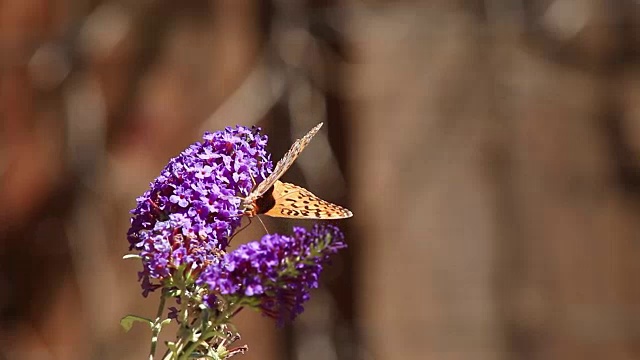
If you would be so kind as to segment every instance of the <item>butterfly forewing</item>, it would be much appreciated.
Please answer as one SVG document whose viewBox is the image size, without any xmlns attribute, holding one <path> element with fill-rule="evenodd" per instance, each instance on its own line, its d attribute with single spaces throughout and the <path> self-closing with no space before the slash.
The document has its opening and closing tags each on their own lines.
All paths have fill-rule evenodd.
<svg viewBox="0 0 640 360">
<path fill-rule="evenodd" d="M 259 197 L 263 195 L 268 189 L 272 187 L 275 183 L 291 166 L 295 160 L 309 143 L 323 125 L 323 123 L 320 123 L 312 129 L 303 137 L 295 141 L 291 147 L 283 157 L 276 165 L 273 171 L 266 179 L 256 186 L 254 190 L 245 198 L 245 201 L 250 203 L 255 201 Z"/>
<path fill-rule="evenodd" d="M 266 211 L 258 211 L 272 217 L 294 218 L 305 219 L 337 219 L 348 218 L 353 215 L 351 211 L 338 205 L 328 202 L 319 198 L 309 191 L 301 187 L 289 183 L 285 183 L 275 180 L 272 196 L 275 201 L 275 205 Z"/>
</svg>

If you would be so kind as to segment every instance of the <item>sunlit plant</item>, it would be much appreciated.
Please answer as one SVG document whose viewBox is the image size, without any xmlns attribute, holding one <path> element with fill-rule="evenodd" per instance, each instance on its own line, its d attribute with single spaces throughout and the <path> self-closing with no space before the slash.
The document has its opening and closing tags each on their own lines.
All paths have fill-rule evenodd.
<svg viewBox="0 0 640 360">
<path fill-rule="evenodd" d="M 273 166 L 266 149 L 267 137 L 256 128 L 238 126 L 213 133 L 205 133 L 202 142 L 194 143 L 170 161 L 144 194 L 137 199 L 137 206 L 133 209 L 128 239 L 132 253 L 124 257 L 139 259 L 143 265 L 138 277 L 145 297 L 154 292 L 160 292 L 159 305 L 154 319 L 128 314 L 120 322 L 127 331 L 136 322 L 147 323 L 151 329 L 150 359 L 155 359 L 160 331 L 168 324 L 176 321 L 178 329 L 174 339 L 166 342 L 167 350 L 161 359 L 186 359 L 193 358 L 226 359 L 246 351 L 246 345 L 235 345 L 240 336 L 233 324 L 234 316 L 245 308 L 250 308 L 276 320 L 279 325 L 292 320 L 303 311 L 303 304 L 308 301 L 310 290 L 317 287 L 319 275 L 330 256 L 346 246 L 341 231 L 333 225 L 315 225 L 308 229 L 294 227 L 290 234 L 269 234 L 229 252 L 230 240 L 239 232 L 242 217 L 248 213 L 243 201 L 256 185 L 271 173 Z"/>
</svg>

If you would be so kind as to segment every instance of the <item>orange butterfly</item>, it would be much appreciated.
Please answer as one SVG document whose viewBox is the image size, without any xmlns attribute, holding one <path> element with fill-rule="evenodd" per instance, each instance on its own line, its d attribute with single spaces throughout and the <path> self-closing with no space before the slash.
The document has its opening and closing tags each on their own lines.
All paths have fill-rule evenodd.
<svg viewBox="0 0 640 360">
<path fill-rule="evenodd" d="M 250 217 L 263 214 L 274 217 L 310 219 L 339 219 L 353 216 L 352 212 L 347 209 L 319 198 L 304 188 L 288 183 L 284 183 L 278 180 L 292 165 L 296 159 L 323 125 L 321 122 L 312 129 L 303 137 L 295 141 L 289 150 L 276 165 L 272 173 L 263 181 L 243 200 L 244 214 Z"/>
</svg>

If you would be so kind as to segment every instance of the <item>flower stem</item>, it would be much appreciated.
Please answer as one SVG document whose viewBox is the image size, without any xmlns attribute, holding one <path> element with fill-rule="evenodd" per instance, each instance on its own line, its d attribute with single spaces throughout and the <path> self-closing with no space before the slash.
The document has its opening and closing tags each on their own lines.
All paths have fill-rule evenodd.
<svg viewBox="0 0 640 360">
<path fill-rule="evenodd" d="M 184 350 L 182 354 L 180 355 L 179 360 L 188 359 L 189 359 L 190 355 L 196 350 L 199 344 L 199 341 L 193 341 L 195 342 L 191 342 L 188 347 Z"/>
<path fill-rule="evenodd" d="M 150 353 L 149 360 L 153 360 L 156 352 L 158 338 L 162 327 L 161 322 L 162 324 L 162 315 L 164 308 L 166 299 L 166 295 L 164 291 L 163 291 L 160 298 L 160 301 L 155 320 L 153 324 L 151 343 Z"/>
</svg>

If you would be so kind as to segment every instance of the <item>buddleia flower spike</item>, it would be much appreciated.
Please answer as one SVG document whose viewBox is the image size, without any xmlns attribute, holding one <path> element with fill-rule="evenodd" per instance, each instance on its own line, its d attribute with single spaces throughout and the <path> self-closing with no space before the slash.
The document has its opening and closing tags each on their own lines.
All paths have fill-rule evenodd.
<svg viewBox="0 0 640 360">
<path fill-rule="evenodd" d="M 243 309 L 252 309 L 277 320 L 279 325 L 292 320 L 301 313 L 312 289 L 318 287 L 320 273 L 335 253 L 347 246 L 339 228 L 329 224 L 309 228 L 294 228 L 290 234 L 267 234 L 234 250 L 229 247 L 231 238 L 239 232 L 242 216 L 263 213 L 273 216 L 308 218 L 336 218 L 352 216 L 348 210 L 320 199 L 304 189 L 278 180 L 319 129 L 321 123 L 303 138 L 295 142 L 291 149 L 272 171 L 270 156 L 266 151 L 267 138 L 259 129 L 239 126 L 205 134 L 202 142 L 194 143 L 169 162 L 143 195 L 138 198 L 136 207 L 132 210 L 131 225 L 127 236 L 131 253 L 124 257 L 128 259 L 137 259 L 142 263 L 138 277 L 144 297 L 154 293 L 160 297 L 156 314 L 150 317 L 127 314 L 120 322 L 127 331 L 136 322 L 144 323 L 151 328 L 151 344 L 148 359 L 174 360 L 200 358 L 225 360 L 244 353 L 248 347 L 233 345 L 240 337 L 233 323 L 234 317 Z M 168 324 L 176 324 L 174 337 L 160 337 L 160 333 Z M 164 355 L 156 358 L 160 338 L 167 338 Z"/>
</svg>

